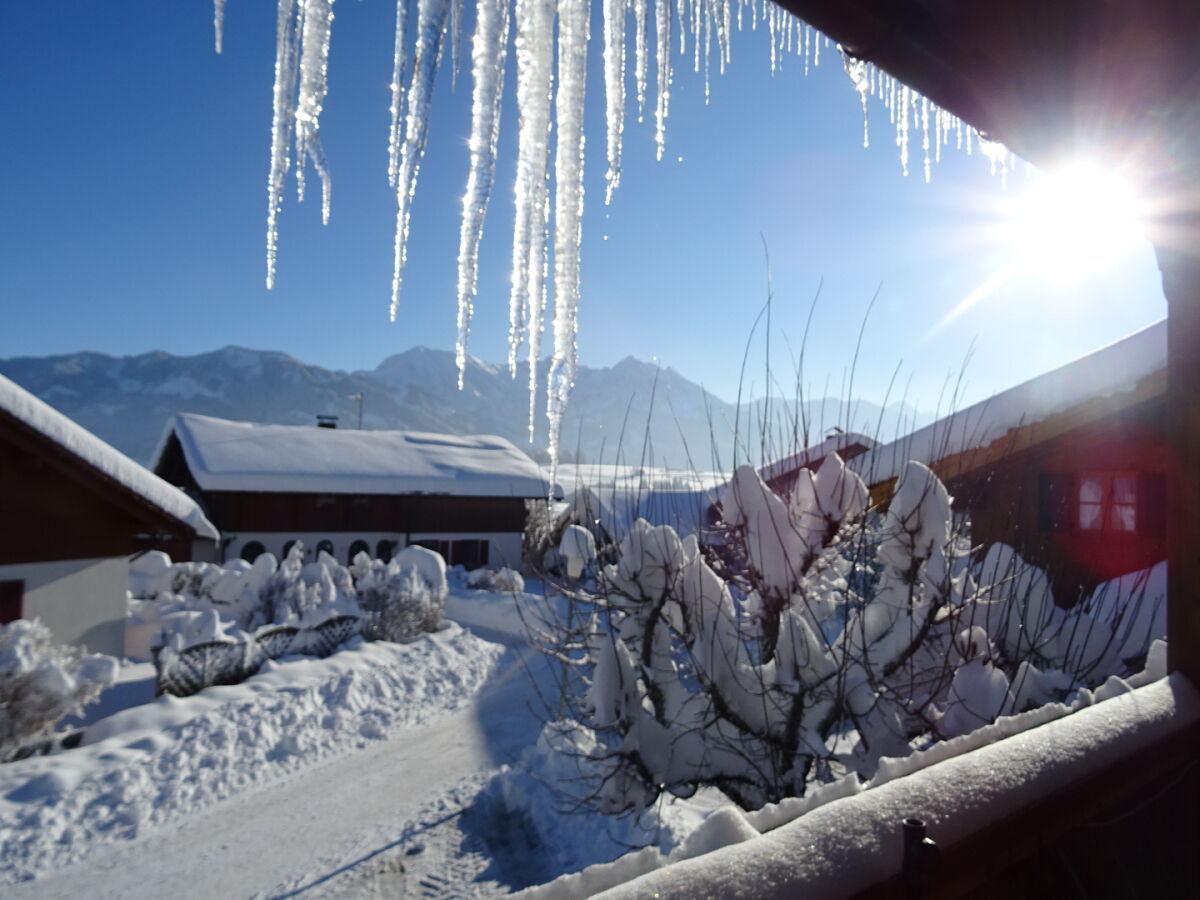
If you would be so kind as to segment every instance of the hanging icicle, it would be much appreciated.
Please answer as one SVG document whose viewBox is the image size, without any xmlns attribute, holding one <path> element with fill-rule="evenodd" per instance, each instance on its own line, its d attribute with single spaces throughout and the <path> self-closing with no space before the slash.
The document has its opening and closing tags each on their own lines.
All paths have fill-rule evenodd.
<svg viewBox="0 0 1200 900">
<path fill-rule="evenodd" d="M 508 46 L 509 16 L 508 0 L 478 0 L 476 8 L 476 28 L 472 43 L 472 75 L 473 85 L 471 138 L 469 142 L 470 164 L 466 191 L 463 198 L 458 264 L 457 307 L 458 340 L 455 346 L 459 389 L 463 389 L 474 297 L 476 293 L 479 248 L 486 213 L 494 181 L 496 150 L 499 136 L 501 103 Z"/>
<path fill-rule="evenodd" d="M 576 375 L 577 361 L 576 331 L 580 284 L 579 254 L 584 198 L 583 187 L 584 119 L 589 11 L 589 0 L 559 0 L 559 39 L 555 112 L 557 135 L 555 158 L 554 311 L 554 344 L 548 379 L 547 409 L 552 482 L 556 479 L 562 419 Z"/>
<path fill-rule="evenodd" d="M 625 28 L 627 0 L 602 0 L 604 49 L 603 54 L 605 89 L 607 138 L 606 142 L 607 162 L 605 204 L 611 204 L 613 194 L 620 183 L 621 158 L 625 105 L 625 80 L 626 66 L 625 53 L 626 39 Z M 639 99 L 644 93 L 644 86 L 639 82 L 638 87 Z M 641 60 L 635 62 L 640 68 Z"/>
<path fill-rule="evenodd" d="M 410 224 L 411 205 L 428 134 L 428 122 L 434 79 L 446 36 L 448 15 L 452 0 L 419 0 L 416 41 L 409 87 L 404 98 L 401 132 L 398 141 L 400 150 L 395 182 L 396 216 L 392 288 L 389 315 L 391 322 L 396 319 L 402 282 L 402 276 L 407 257 L 407 242 Z"/>
<path fill-rule="evenodd" d="M 473 89 L 470 157 L 459 239 L 457 362 L 460 388 L 466 364 L 484 219 L 494 181 L 510 21 L 515 35 L 518 129 L 509 323 L 509 370 L 515 378 L 523 344 L 528 358 L 530 437 L 533 441 L 544 313 L 548 303 L 550 210 L 554 206 L 553 347 L 546 377 L 551 456 L 556 465 L 563 413 L 575 378 L 583 203 L 584 119 L 590 0 L 473 0 L 475 27 L 471 48 Z M 278 246 L 278 224 L 287 173 L 294 171 L 298 194 L 303 198 L 305 166 L 312 165 L 322 182 L 322 220 L 329 218 L 330 182 L 320 139 L 319 119 L 325 100 L 333 0 L 277 0 L 275 69 L 267 215 L 267 285 L 274 285 Z M 428 136 L 434 79 L 449 42 L 453 77 L 457 73 L 459 33 L 464 21 L 464 0 L 396 0 L 387 179 L 396 196 L 396 225 L 390 318 L 396 317 L 407 253 L 412 204 Z M 714 48 L 721 73 L 730 60 L 733 28 L 765 26 L 772 75 L 780 71 L 784 53 L 803 56 L 804 71 L 819 64 L 824 35 L 765 0 L 653 0 L 655 78 L 654 137 L 657 159 L 663 159 L 673 75 L 673 51 L 686 56 L 690 34 L 692 68 L 702 75 L 708 101 Z M 639 122 L 644 111 L 648 86 L 650 0 L 602 0 L 607 172 L 605 200 L 608 204 L 620 185 L 628 73 L 627 16 L 634 19 L 632 66 Z M 869 146 L 868 97 L 874 97 L 887 108 L 902 170 L 908 172 L 911 129 L 921 127 L 925 180 L 953 131 L 956 145 L 971 155 L 976 132 L 874 66 L 843 54 L 843 65 L 859 96 L 863 114 L 863 146 Z M 979 145 L 994 170 L 1004 179 L 1013 159 L 1004 147 L 981 140 Z M 214 43 L 221 53 L 225 0 L 214 0 Z M 550 135 L 556 133 L 553 197 L 549 169 Z M 408 4 L 416 6 L 415 26 L 409 29 Z M 672 28 L 678 28 L 678 50 L 673 49 Z"/>
<path fill-rule="evenodd" d="M 215 51 L 218 55 L 223 53 L 223 29 L 224 15 L 226 0 L 214 0 L 214 17 L 213 21 L 214 29 L 214 41 Z"/>
</svg>

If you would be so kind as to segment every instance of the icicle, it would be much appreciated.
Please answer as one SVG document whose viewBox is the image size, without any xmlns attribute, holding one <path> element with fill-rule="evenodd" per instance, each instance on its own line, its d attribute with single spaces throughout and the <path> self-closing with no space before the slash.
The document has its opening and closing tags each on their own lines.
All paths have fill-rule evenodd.
<svg viewBox="0 0 1200 900">
<path fill-rule="evenodd" d="M 702 5 L 707 0 L 691 0 L 691 34 L 693 45 L 693 71 L 698 74 L 701 72 L 702 52 L 702 36 L 703 22 Z"/>
<path fill-rule="evenodd" d="M 720 73 L 724 75 L 726 67 L 731 61 L 731 21 L 732 12 L 730 0 L 720 0 L 720 13 L 718 37 L 720 53 Z"/>
<path fill-rule="evenodd" d="M 580 284 L 579 257 L 584 196 L 583 191 L 584 116 L 589 12 L 589 0 L 559 0 L 559 33 L 558 82 L 555 111 L 558 132 L 555 157 L 554 316 L 554 348 L 549 372 L 547 405 L 552 483 L 556 477 L 562 419 L 576 374 L 577 357 L 576 334 Z"/>
<path fill-rule="evenodd" d="M 273 113 L 270 164 L 268 181 L 267 264 L 266 285 L 268 289 L 273 289 L 276 268 L 278 233 L 278 217 L 282 203 L 285 178 L 290 165 L 289 149 L 293 123 L 291 98 L 296 76 L 296 33 L 294 21 L 297 14 L 294 0 L 277 0 L 275 80 L 273 90 Z"/>
<path fill-rule="evenodd" d="M 927 185 L 931 179 L 930 135 L 929 134 L 929 102 L 926 97 L 921 96 L 921 117 L 924 178 Z"/>
<path fill-rule="evenodd" d="M 670 38 L 671 16 L 671 0 L 656 0 L 655 10 L 656 26 L 656 64 L 657 86 L 656 109 L 656 159 L 661 161 L 665 148 L 665 136 L 666 120 L 668 115 L 671 78 L 671 45 Z"/>
<path fill-rule="evenodd" d="M 515 377 L 521 343 L 527 339 L 529 363 L 529 440 L 533 440 L 536 417 L 537 367 L 545 302 L 548 206 L 548 161 L 553 64 L 555 0 L 516 0 L 517 103 L 520 121 L 514 198 L 515 212 L 510 300 L 509 372 Z"/>
<path fill-rule="evenodd" d="M 400 156 L 395 188 L 397 205 L 392 294 L 389 316 L 392 321 L 396 319 L 407 248 L 412 200 L 428 133 L 428 121 L 434 77 L 445 39 L 447 21 L 451 0 L 419 0 L 416 39 L 409 87 L 405 99 L 403 136 L 400 141 Z"/>
<path fill-rule="evenodd" d="M 811 54 L 811 40 L 812 28 L 806 25 L 804 31 L 803 54 L 803 59 L 804 63 L 803 67 L 805 78 L 809 73 Z"/>
<path fill-rule="evenodd" d="M 215 51 L 218 55 L 223 53 L 223 23 L 226 0 L 214 0 L 214 37 Z"/>
<path fill-rule="evenodd" d="M 775 75 L 777 71 L 777 32 L 778 8 L 772 5 L 767 10 L 767 19 L 770 48 L 770 70 L 772 75 Z"/>
<path fill-rule="evenodd" d="M 625 47 L 626 43 L 625 26 L 626 0 L 602 0 L 604 45 L 603 54 L 606 106 L 607 139 L 606 144 L 608 168 L 606 174 L 605 204 L 609 205 L 620 181 L 621 157 L 625 104 Z M 641 66 L 640 58 L 635 64 Z M 639 91 L 645 90 L 639 84 Z"/>
<path fill-rule="evenodd" d="M 704 4 L 702 8 L 703 14 L 703 72 L 705 105 L 709 104 L 711 97 L 711 78 L 710 74 L 712 38 L 712 0 L 703 0 Z"/>
<path fill-rule="evenodd" d="M 333 0 L 303 0 L 302 10 L 303 14 L 299 60 L 299 78 L 295 114 L 295 128 L 296 170 L 299 198 L 303 199 L 303 171 L 306 160 L 312 163 L 322 183 L 322 223 L 328 224 L 330 212 L 331 183 L 320 141 L 319 121 L 327 88 L 327 72 L 331 25 L 333 20 Z"/>
<path fill-rule="evenodd" d="M 485 216 L 494 181 L 496 152 L 501 120 L 501 108 L 508 43 L 509 17 L 509 0 L 476 0 L 476 28 L 472 43 L 472 127 L 469 145 L 470 165 L 466 191 L 463 200 L 458 267 L 458 340 L 455 348 L 459 390 L 463 389 L 474 297 L 477 289 L 478 254 Z"/>
<path fill-rule="evenodd" d="M 648 76 L 648 37 L 647 33 L 648 25 L 648 0 L 624 0 L 633 7 L 635 22 L 635 72 L 636 94 L 638 109 L 638 121 L 642 122 L 644 113 Z"/>
<path fill-rule="evenodd" d="M 867 103 L 867 95 L 869 88 L 869 82 L 867 72 L 867 64 L 862 60 L 848 54 L 839 46 L 839 51 L 842 57 L 844 69 L 859 95 L 863 116 L 863 148 L 869 147 L 868 110 Z"/>
<path fill-rule="evenodd" d="M 395 190 L 399 173 L 400 150 L 403 133 L 403 84 L 404 78 L 406 38 L 406 13 L 408 0 L 396 0 L 396 15 L 393 60 L 393 73 L 390 87 L 391 95 L 390 116 L 388 182 L 390 187 Z"/>
<path fill-rule="evenodd" d="M 457 80 L 459 69 L 459 49 L 461 41 L 461 31 L 463 15 L 463 0 L 451 0 L 448 23 L 449 39 L 451 51 L 451 91 L 457 91 Z M 440 67 L 440 52 L 438 63 Z"/>
<path fill-rule="evenodd" d="M 901 84 L 899 91 L 899 109 L 897 115 L 897 144 L 900 154 L 900 159 L 903 175 L 908 176 L 909 146 L 909 120 L 911 100 L 910 90 L 907 85 Z"/>
</svg>

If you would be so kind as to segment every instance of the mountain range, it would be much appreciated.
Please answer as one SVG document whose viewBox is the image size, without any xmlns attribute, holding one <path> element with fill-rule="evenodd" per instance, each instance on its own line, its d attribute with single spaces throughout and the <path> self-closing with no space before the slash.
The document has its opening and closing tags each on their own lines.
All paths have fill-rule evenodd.
<svg viewBox="0 0 1200 900">
<path fill-rule="evenodd" d="M 362 394 L 362 427 L 463 434 L 500 434 L 540 459 L 546 459 L 545 387 L 540 384 L 534 444 L 528 443 L 528 368 L 523 365 L 514 379 L 505 367 L 471 358 L 460 391 L 452 352 L 416 347 L 387 358 L 371 371 L 344 372 L 305 363 L 283 352 L 229 347 L 192 356 L 176 356 L 162 351 L 119 357 L 94 352 L 0 359 L 0 372 L 135 459 L 148 462 L 170 417 L 180 411 L 240 420 L 295 425 L 314 424 L 318 414 L 339 416 L 339 427 L 357 427 Z M 672 370 L 629 357 L 609 368 L 580 367 L 562 430 L 563 459 L 570 461 L 642 463 L 676 468 L 721 469 L 733 458 L 735 422 L 740 436 L 738 458 L 758 461 L 792 452 L 798 442 L 792 422 L 803 411 L 811 444 L 835 426 L 874 435 L 881 423 L 890 437 L 902 421 L 907 429 L 929 421 L 908 406 L 855 402 L 852 411 L 838 398 L 810 399 L 804 403 L 755 401 L 738 406 L 716 397 Z M 760 436 L 771 435 L 766 454 Z"/>
</svg>

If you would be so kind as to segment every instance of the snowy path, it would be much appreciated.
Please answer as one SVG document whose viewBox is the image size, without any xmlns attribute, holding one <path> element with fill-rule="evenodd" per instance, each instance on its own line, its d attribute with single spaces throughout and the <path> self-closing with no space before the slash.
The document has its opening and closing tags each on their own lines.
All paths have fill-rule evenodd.
<svg viewBox="0 0 1200 900">
<path fill-rule="evenodd" d="M 496 884 L 453 884 L 474 879 L 489 864 L 485 854 L 472 854 L 470 846 L 436 847 L 427 827 L 453 819 L 473 796 L 486 773 L 511 760 L 535 738 L 539 724 L 529 708 L 533 693 L 519 650 L 508 649 L 494 679 L 468 707 L 424 725 L 406 730 L 354 753 L 318 764 L 298 775 L 226 801 L 175 824 L 97 850 L 78 866 L 7 888 L 13 898 L 77 896 L 140 898 L 215 896 L 313 897 L 367 892 L 387 884 L 390 894 L 438 897 L 495 895 L 506 891 Z"/>
</svg>

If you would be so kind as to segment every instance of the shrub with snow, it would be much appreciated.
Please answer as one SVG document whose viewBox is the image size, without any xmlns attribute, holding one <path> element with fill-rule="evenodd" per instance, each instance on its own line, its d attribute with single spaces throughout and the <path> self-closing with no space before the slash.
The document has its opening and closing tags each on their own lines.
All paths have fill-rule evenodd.
<svg viewBox="0 0 1200 900">
<path fill-rule="evenodd" d="M 519 572 L 507 567 L 503 567 L 498 570 L 483 568 L 471 572 L 467 579 L 467 586 L 476 589 L 507 593 L 522 593 L 525 589 L 524 579 Z"/>
<path fill-rule="evenodd" d="M 361 607 L 365 611 L 364 636 L 373 639 L 399 641 L 423 632 L 436 630 L 448 591 L 445 562 L 437 552 L 422 547 L 410 546 L 400 551 L 387 563 L 372 559 L 363 551 L 355 557 L 350 568 Z"/>
<path fill-rule="evenodd" d="M 966 523 L 954 524 L 949 494 L 933 472 L 917 462 L 906 466 L 886 514 L 867 513 L 868 490 L 834 453 L 816 472 L 805 471 L 786 496 L 778 495 L 749 466 L 738 469 L 723 502 L 729 544 L 717 559 L 691 537 L 639 520 L 620 543 L 618 562 L 600 570 L 596 594 L 574 591 L 574 599 L 588 610 L 577 627 L 557 622 L 548 651 L 564 663 L 564 706 L 548 730 L 594 773 L 587 804 L 609 814 L 643 810 L 664 791 L 687 797 L 700 786 L 715 786 L 745 809 L 803 794 L 810 783 L 829 781 L 849 771 L 869 777 L 883 757 L 905 756 L 920 746 L 971 730 L 997 718 L 1140 669 L 1151 641 L 1164 634 L 1162 578 L 1154 572 L 1110 586 L 1070 611 L 1054 606 L 1046 576 L 1005 546 L 994 546 L 982 561 L 972 559 Z"/>
<path fill-rule="evenodd" d="M 54 644 L 48 628 L 39 621 L 22 619 L 0 626 L 0 763 L 12 759 L 22 748 L 48 737 L 58 722 L 66 715 L 78 713 L 116 679 L 119 664 L 115 658 L 99 654 L 88 654 L 78 647 Z"/>
<path fill-rule="evenodd" d="M 565 527 L 558 546 L 558 555 L 565 563 L 567 577 L 577 581 L 583 574 L 586 567 L 596 559 L 596 546 L 594 537 L 588 529 L 580 525 L 572 524 Z"/>
</svg>

